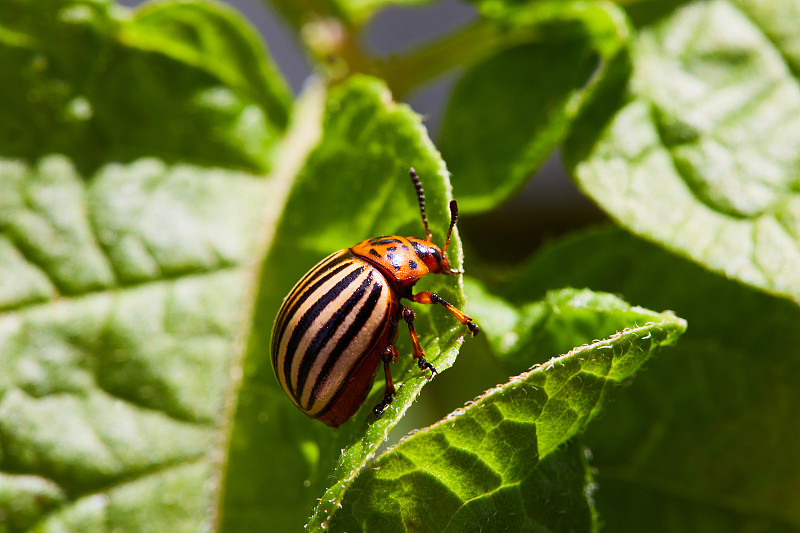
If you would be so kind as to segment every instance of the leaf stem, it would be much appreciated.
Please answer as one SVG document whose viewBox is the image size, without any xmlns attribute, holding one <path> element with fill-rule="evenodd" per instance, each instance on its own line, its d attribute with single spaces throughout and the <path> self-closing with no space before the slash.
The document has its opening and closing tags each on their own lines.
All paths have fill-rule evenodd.
<svg viewBox="0 0 800 533">
<path fill-rule="evenodd" d="M 528 28 L 520 29 L 504 27 L 494 21 L 483 19 L 461 28 L 438 40 L 425 43 L 405 53 L 386 57 L 376 57 L 364 49 L 356 29 L 346 26 L 336 19 L 328 18 L 309 23 L 303 29 L 303 40 L 323 67 L 327 78 L 334 84 L 355 73 L 363 73 L 383 78 L 391 90 L 395 98 L 400 99 L 412 90 L 456 68 L 467 66 L 495 52 L 500 48 L 535 39 L 538 33 Z"/>
<path fill-rule="evenodd" d="M 396 97 L 401 98 L 411 90 L 457 67 L 462 67 L 489 55 L 504 44 L 504 33 L 497 25 L 485 20 L 481 20 L 473 24 L 460 29 L 441 39 L 418 47 L 403 55 L 375 59 L 375 69 L 387 83 Z"/>
</svg>

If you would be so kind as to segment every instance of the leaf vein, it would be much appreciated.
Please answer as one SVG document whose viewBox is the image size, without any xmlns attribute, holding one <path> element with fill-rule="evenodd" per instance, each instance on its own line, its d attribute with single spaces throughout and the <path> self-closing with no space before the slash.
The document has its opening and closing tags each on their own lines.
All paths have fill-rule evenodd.
<svg viewBox="0 0 800 533">
<path fill-rule="evenodd" d="M 50 300 L 8 308 L 3 313 L 7 315 L 13 312 L 30 312 L 50 306 L 57 300 L 60 304 L 77 302 L 87 298 L 101 297 L 108 294 L 116 295 L 123 292 L 134 291 L 149 287 L 178 281 L 186 279 L 201 278 L 228 272 L 243 271 L 246 267 L 236 264 L 229 264 L 203 270 L 199 269 L 167 274 L 158 279 L 149 279 L 92 290 L 89 290 L 79 294 L 63 295 Z"/>
</svg>

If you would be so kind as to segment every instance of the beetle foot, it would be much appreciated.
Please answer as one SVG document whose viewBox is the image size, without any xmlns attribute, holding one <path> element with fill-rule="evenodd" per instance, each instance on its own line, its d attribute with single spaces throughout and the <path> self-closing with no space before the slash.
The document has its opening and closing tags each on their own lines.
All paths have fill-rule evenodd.
<svg viewBox="0 0 800 533">
<path fill-rule="evenodd" d="M 420 370 L 424 372 L 427 369 L 431 370 L 432 374 L 431 373 L 431 378 L 438 373 L 434 366 L 425 360 L 424 357 L 419 357 L 417 363 Z"/>
<path fill-rule="evenodd" d="M 373 413 L 376 418 L 380 419 L 383 413 L 388 406 L 392 403 L 393 397 L 392 393 L 387 393 L 382 401 L 373 408 Z"/>
</svg>

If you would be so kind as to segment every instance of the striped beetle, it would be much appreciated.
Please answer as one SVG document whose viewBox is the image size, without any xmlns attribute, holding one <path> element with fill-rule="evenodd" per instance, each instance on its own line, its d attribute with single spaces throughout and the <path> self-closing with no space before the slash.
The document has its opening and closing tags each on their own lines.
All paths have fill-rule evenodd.
<svg viewBox="0 0 800 533">
<path fill-rule="evenodd" d="M 288 396 L 304 413 L 335 428 L 349 419 L 364 401 L 373 383 L 378 364 L 383 361 L 385 377 L 385 392 L 383 400 L 373 408 L 373 413 L 379 418 L 392 401 L 395 392 L 389 365 L 398 359 L 395 343 L 401 318 L 408 324 L 414 356 L 421 371 L 431 370 L 431 378 L 438 371 L 426 360 L 414 327 L 415 314 L 412 309 L 401 304 L 400 299 L 405 298 L 420 304 L 441 304 L 475 335 L 480 330 L 472 319 L 434 293 L 423 291 L 413 294 L 412 287 L 423 276 L 430 274 L 458 274 L 450 266 L 446 253 L 458 215 L 456 201 L 450 201 L 451 219 L 444 246 L 440 248 L 433 243 L 425 212 L 425 198 L 419 178 L 412 167 L 410 175 L 416 190 L 426 239 L 394 236 L 373 238 L 329 255 L 309 271 L 294 287 L 283 301 L 272 330 L 271 351 L 273 369 L 280 384 Z"/>
</svg>

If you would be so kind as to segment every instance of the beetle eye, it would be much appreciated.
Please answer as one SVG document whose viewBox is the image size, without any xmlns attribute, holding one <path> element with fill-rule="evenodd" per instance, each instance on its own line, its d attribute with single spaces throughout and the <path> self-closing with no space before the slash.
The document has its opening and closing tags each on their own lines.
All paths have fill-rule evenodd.
<svg viewBox="0 0 800 533">
<path fill-rule="evenodd" d="M 429 253 L 433 256 L 439 266 L 442 264 L 442 256 L 438 249 L 434 247 L 430 247 L 429 249 Z"/>
</svg>

